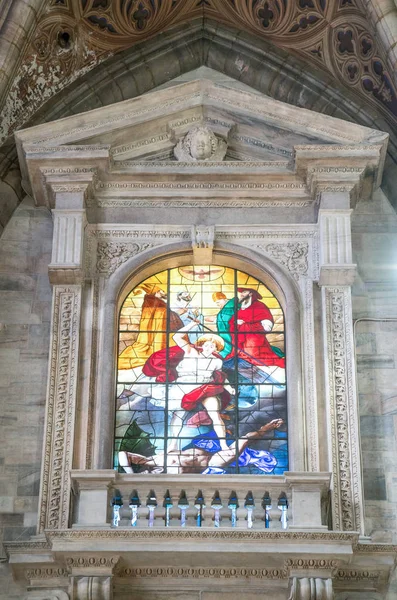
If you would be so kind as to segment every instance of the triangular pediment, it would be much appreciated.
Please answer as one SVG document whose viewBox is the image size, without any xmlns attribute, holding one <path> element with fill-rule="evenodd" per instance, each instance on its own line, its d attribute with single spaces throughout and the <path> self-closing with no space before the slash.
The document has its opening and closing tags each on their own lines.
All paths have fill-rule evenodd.
<svg viewBox="0 0 397 600">
<path fill-rule="evenodd" d="M 68 158 L 70 164 L 78 166 L 81 160 L 108 174 L 113 172 L 136 174 L 169 171 L 217 173 L 223 167 L 231 173 L 252 171 L 257 174 L 261 168 L 268 172 L 289 174 L 298 173 L 307 167 L 307 152 L 309 148 L 310 160 L 321 156 L 322 152 L 332 161 L 336 156 L 334 150 L 349 147 L 354 156 L 370 156 L 375 170 L 382 164 L 387 142 L 387 134 L 280 102 L 223 77 L 222 82 L 215 82 L 210 69 L 206 79 L 188 80 L 203 73 L 186 74 L 183 81 L 176 81 L 137 98 L 17 132 L 16 137 L 21 165 L 26 180 L 30 180 L 32 189 L 37 201 L 42 202 L 37 166 L 40 161 L 41 166 Z M 174 155 L 174 147 L 193 126 L 204 125 L 210 128 L 218 138 L 227 144 L 227 151 L 222 161 L 178 162 Z M 306 149 L 301 160 L 302 149 Z"/>
</svg>

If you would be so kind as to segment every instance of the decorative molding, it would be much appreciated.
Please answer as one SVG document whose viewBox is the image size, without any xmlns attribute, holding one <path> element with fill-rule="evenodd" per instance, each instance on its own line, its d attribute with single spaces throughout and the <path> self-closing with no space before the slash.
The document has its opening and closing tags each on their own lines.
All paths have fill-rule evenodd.
<svg viewBox="0 0 397 600">
<path fill-rule="evenodd" d="M 161 529 L 131 529 L 97 529 L 56 530 L 49 529 L 45 532 L 49 540 L 84 540 L 127 539 L 132 541 L 137 540 L 192 540 L 196 539 L 234 541 L 232 540 L 247 541 L 270 541 L 277 540 L 284 541 L 295 540 L 300 541 L 304 540 L 330 542 L 343 542 L 349 544 L 357 543 L 358 533 L 328 531 L 320 532 L 271 531 L 225 530 L 220 531 L 215 529 L 207 530 L 192 529 L 186 530 L 175 529 L 171 530 Z"/>
<path fill-rule="evenodd" d="M 213 170 L 217 170 L 223 173 L 228 170 L 234 171 L 251 172 L 268 172 L 272 170 L 280 174 L 280 169 L 284 169 L 282 174 L 291 174 L 290 165 L 290 161 L 265 161 L 259 160 L 236 161 L 226 160 L 222 162 L 216 162 L 206 161 L 202 163 L 198 162 L 168 161 L 149 160 L 142 162 L 132 160 L 118 161 L 114 163 L 113 173 L 121 167 L 148 172 L 162 172 L 166 171 L 171 173 L 184 171 L 204 173 Z"/>
<path fill-rule="evenodd" d="M 51 188 L 54 193 L 77 193 L 86 195 L 87 191 L 88 183 L 81 184 L 71 183 L 66 183 L 64 184 L 51 184 Z"/>
<path fill-rule="evenodd" d="M 353 581 L 357 582 L 364 581 L 369 582 L 376 587 L 382 575 L 381 571 L 362 570 L 352 569 L 340 569 L 335 573 L 335 578 L 340 581 Z"/>
<path fill-rule="evenodd" d="M 79 144 L 71 145 L 55 145 L 51 146 L 50 142 L 50 138 L 46 137 L 40 140 L 37 140 L 33 143 L 24 145 L 24 149 L 27 154 L 46 154 L 55 155 L 59 153 L 64 154 L 71 154 L 76 153 L 80 154 L 88 152 L 91 156 L 93 152 L 103 151 L 107 153 L 111 146 L 107 144 L 77 145 Z M 49 145 L 40 146 L 40 144 L 45 143 Z M 95 166 L 94 171 L 97 170 Z"/>
<path fill-rule="evenodd" d="M 276 154 L 280 154 L 292 158 L 294 153 L 290 150 L 278 147 L 274 145 L 264 141 L 263 139 L 246 136 L 232 133 L 230 137 L 231 142 L 233 140 L 239 142 L 252 146 L 267 150 Z M 279 164 L 287 164 L 286 162 Z"/>
<path fill-rule="evenodd" d="M 230 240 L 234 239 L 255 240 L 257 239 L 264 240 L 276 238 L 300 240 L 298 238 L 309 238 L 317 240 L 318 236 L 317 228 L 309 229 L 300 229 L 292 227 L 291 230 L 284 230 L 284 228 L 274 229 L 266 228 L 265 232 L 262 226 L 259 231 L 255 231 L 254 226 L 245 231 L 222 231 L 222 228 L 217 229 L 217 239 L 221 239 Z"/>
<path fill-rule="evenodd" d="M 198 200 L 173 197 L 163 200 L 154 196 L 151 198 L 144 199 L 134 198 L 122 198 L 114 199 L 110 198 L 98 197 L 93 201 L 86 202 L 90 206 L 95 203 L 99 208 L 126 208 L 130 207 L 139 208 L 236 208 L 265 208 L 276 207 L 299 208 L 310 206 L 314 203 L 310 200 L 297 200 L 287 201 L 282 199 L 278 200 L 257 200 L 249 198 L 236 199 L 235 197 L 226 200 L 216 198 L 209 200 L 205 198 Z"/>
<path fill-rule="evenodd" d="M 145 243 L 108 242 L 100 241 L 97 246 L 97 261 L 96 265 L 98 274 L 110 276 L 125 262 L 130 258 L 156 245 L 155 244 Z"/>
<path fill-rule="evenodd" d="M 393 553 L 397 554 L 397 545 L 389 544 L 364 543 L 363 543 L 357 543 L 354 547 L 354 552 L 365 553 Z"/>
<path fill-rule="evenodd" d="M 129 144 L 124 144 L 120 146 L 115 147 L 110 150 L 110 155 L 113 157 L 119 156 L 120 154 L 124 154 L 128 152 L 135 151 L 153 144 L 158 144 L 159 142 L 168 141 L 170 140 L 170 133 L 164 133 L 164 134 L 153 136 L 149 138 L 145 138 Z M 117 161 L 117 166 L 122 165 L 122 162 Z M 143 166 L 148 163 L 142 163 Z"/>
<path fill-rule="evenodd" d="M 152 240 L 153 238 L 167 241 L 171 239 L 190 239 L 191 235 L 191 231 L 190 228 L 175 230 L 166 230 L 146 229 L 143 227 L 139 229 L 99 229 L 91 230 L 97 239 L 122 238 L 136 238 L 144 240 L 145 239 Z"/>
<path fill-rule="evenodd" d="M 100 568 L 113 569 L 117 564 L 119 560 L 120 556 L 85 556 L 87 555 L 82 556 L 66 557 L 66 563 L 69 570 L 76 569 L 95 569 Z"/>
<path fill-rule="evenodd" d="M 287 559 L 285 562 L 285 569 L 299 569 L 303 570 L 316 569 L 323 569 L 332 570 L 336 569 L 340 565 L 340 561 L 332 559 L 296 558 L 291 559 Z"/>
<path fill-rule="evenodd" d="M 70 472 L 73 450 L 73 434 L 76 396 L 81 300 L 81 287 L 77 285 L 68 287 L 54 286 L 53 291 L 52 326 L 50 349 L 50 364 L 44 450 L 39 527 L 40 532 L 47 528 L 64 528 L 68 526 L 70 495 Z"/>
<path fill-rule="evenodd" d="M 358 417 L 355 412 L 354 375 L 352 360 L 353 353 L 352 334 L 352 317 L 350 291 L 350 287 L 326 287 L 322 288 L 326 330 L 327 392 L 329 401 L 332 453 L 333 483 L 333 528 L 360 532 L 361 524 L 361 507 L 362 503 L 361 492 L 359 485 L 360 469 L 360 459 L 358 448 L 357 432 L 355 428 Z"/>
<path fill-rule="evenodd" d="M 167 190 L 177 190 L 190 191 L 207 190 L 214 191 L 259 190 L 263 191 L 270 190 L 277 190 L 281 191 L 290 190 L 298 190 L 306 192 L 307 188 L 305 184 L 300 182 L 272 182 L 260 183 L 250 182 L 246 183 L 242 182 L 224 182 L 220 183 L 199 181 L 200 182 L 172 182 L 166 181 L 154 182 L 126 182 L 108 181 L 106 182 L 98 180 L 95 186 L 95 190 L 128 190 L 132 191 L 139 190 L 155 190 L 159 192 Z M 69 190 L 59 190 L 63 192 Z"/>
<path fill-rule="evenodd" d="M 26 569 L 26 576 L 28 580 L 41 579 L 68 578 L 69 574 L 68 570 L 62 567 L 42 567 L 40 568 Z"/>
<path fill-rule="evenodd" d="M 44 176 L 65 175 L 78 175 L 82 174 L 85 175 L 87 174 L 92 175 L 97 173 L 97 167 L 41 167 L 40 171 Z M 62 149 L 63 147 L 57 147 Z"/>
<path fill-rule="evenodd" d="M 254 568 L 204 567 L 183 567 L 156 566 L 152 567 L 132 568 L 124 568 L 117 571 L 117 577 L 139 579 L 152 578 L 195 579 L 245 579 L 250 578 L 259 579 L 282 580 L 287 578 L 288 574 L 286 570 L 277 568 L 269 569 Z"/>
</svg>

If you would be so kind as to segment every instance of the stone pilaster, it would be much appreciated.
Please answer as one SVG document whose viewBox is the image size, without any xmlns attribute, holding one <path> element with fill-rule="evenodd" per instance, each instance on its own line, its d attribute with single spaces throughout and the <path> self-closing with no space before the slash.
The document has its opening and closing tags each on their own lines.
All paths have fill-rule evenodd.
<svg viewBox="0 0 397 600">
<path fill-rule="evenodd" d="M 70 496 L 70 477 L 69 472 L 72 466 L 73 441 L 76 399 L 81 305 L 81 285 L 72 285 L 68 286 L 54 285 L 53 292 L 52 323 L 50 353 L 49 376 L 47 399 L 43 468 L 40 507 L 39 530 L 68 527 Z"/>
<path fill-rule="evenodd" d="M 320 245 L 320 286 L 322 286 L 322 300 L 324 332 L 324 356 L 329 445 L 331 452 L 330 460 L 333 474 L 332 495 L 333 529 L 352 531 L 360 531 L 363 523 L 358 423 L 352 318 L 351 287 L 355 273 L 355 267 L 352 263 L 350 216 L 350 209 L 345 208 L 348 202 L 348 194 L 327 194 L 323 199 L 319 213 Z"/>
<path fill-rule="evenodd" d="M 52 261 L 49 267 L 50 279 L 53 284 L 53 293 L 50 352 L 43 464 L 40 504 L 39 531 L 49 528 L 55 529 L 68 527 L 70 503 L 70 472 L 72 465 L 77 386 L 83 273 L 83 247 L 85 220 L 84 197 L 86 186 L 74 186 L 66 189 L 64 185 L 61 190 L 53 190 L 56 195 L 56 204 L 53 212 L 54 224 Z M 69 210 L 65 209 L 65 202 L 74 208 Z"/>
</svg>

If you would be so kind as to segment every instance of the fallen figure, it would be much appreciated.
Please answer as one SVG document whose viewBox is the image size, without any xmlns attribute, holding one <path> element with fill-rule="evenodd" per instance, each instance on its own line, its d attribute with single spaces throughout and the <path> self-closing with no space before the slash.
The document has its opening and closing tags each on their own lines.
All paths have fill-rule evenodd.
<svg viewBox="0 0 397 600">
<path fill-rule="evenodd" d="M 168 454 L 160 454 L 147 457 L 139 454 L 123 451 L 119 452 L 119 464 L 126 473 L 134 473 L 132 465 L 142 467 L 141 473 L 159 473 L 164 471 L 164 458 L 167 457 L 167 472 L 176 474 L 189 473 L 196 473 L 200 471 L 204 474 L 221 474 L 227 466 L 236 461 L 236 441 L 226 448 L 214 452 L 198 447 L 190 448 L 185 450 L 168 452 Z M 263 472 L 271 472 L 277 464 L 276 458 L 269 451 L 247 449 L 249 442 L 263 437 L 267 433 L 282 426 L 284 422 L 282 419 L 274 419 L 256 431 L 250 432 L 238 440 L 238 449 L 239 463 L 243 456 L 243 465 L 251 463 L 257 465 Z M 248 455 L 244 456 L 245 451 L 249 451 Z"/>
</svg>

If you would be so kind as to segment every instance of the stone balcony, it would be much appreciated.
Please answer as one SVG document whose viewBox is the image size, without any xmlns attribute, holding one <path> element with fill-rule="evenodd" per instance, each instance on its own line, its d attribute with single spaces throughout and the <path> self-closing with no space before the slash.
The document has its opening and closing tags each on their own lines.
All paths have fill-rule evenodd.
<svg viewBox="0 0 397 600">
<path fill-rule="evenodd" d="M 44 600 L 97 600 L 159 598 L 159 585 L 162 599 L 183 598 L 223 598 L 225 593 L 234 600 L 243 597 L 258 599 L 265 593 L 274 600 L 303 600 L 316 598 L 345 600 L 345 591 L 360 593 L 360 600 L 378 598 L 370 594 L 384 590 L 394 563 L 396 547 L 372 543 L 353 531 L 334 531 L 328 527 L 330 504 L 329 497 L 330 473 L 285 472 L 283 476 L 120 474 L 112 470 L 74 471 L 70 473 L 72 485 L 71 519 L 68 528 L 50 529 L 26 542 L 11 542 L 6 545 L 15 579 L 29 583 L 27 599 Z M 306 588 L 314 590 L 313 595 L 306 596 Z"/>
<path fill-rule="evenodd" d="M 322 531 L 327 530 L 328 496 L 330 473 L 297 473 L 287 472 L 281 476 L 264 477 L 240 475 L 216 477 L 205 475 L 152 475 L 120 474 L 112 470 L 96 471 L 72 471 L 73 492 L 72 529 L 97 527 L 122 528 L 134 527 L 141 529 L 148 528 L 180 527 L 191 528 L 229 528 L 263 530 L 301 530 Z"/>
</svg>

